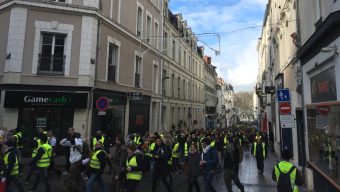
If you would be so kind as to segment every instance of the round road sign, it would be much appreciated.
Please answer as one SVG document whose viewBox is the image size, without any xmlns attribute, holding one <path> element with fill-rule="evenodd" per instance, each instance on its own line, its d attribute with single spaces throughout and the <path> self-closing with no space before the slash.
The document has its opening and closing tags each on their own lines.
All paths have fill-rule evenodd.
<svg viewBox="0 0 340 192">
<path fill-rule="evenodd" d="M 105 111 L 108 107 L 109 106 L 109 102 L 107 98 L 105 97 L 99 97 L 96 102 L 96 108 L 100 111 Z"/>
<path fill-rule="evenodd" d="M 291 104 L 288 102 L 283 102 L 279 104 L 279 110 L 280 114 L 287 114 L 291 113 Z"/>
</svg>

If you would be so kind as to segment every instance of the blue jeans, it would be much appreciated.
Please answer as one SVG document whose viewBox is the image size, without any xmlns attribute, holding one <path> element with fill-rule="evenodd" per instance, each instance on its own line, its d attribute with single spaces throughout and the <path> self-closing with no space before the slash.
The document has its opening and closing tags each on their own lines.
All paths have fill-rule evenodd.
<svg viewBox="0 0 340 192">
<path fill-rule="evenodd" d="M 93 192 L 93 189 L 95 181 L 97 180 L 98 184 L 99 188 L 100 186 L 100 191 L 103 192 L 107 192 L 107 188 L 103 181 L 102 177 L 100 176 L 102 175 L 91 174 L 86 184 L 86 192 Z"/>
<path fill-rule="evenodd" d="M 206 172 L 202 173 L 204 174 L 203 177 L 204 188 L 204 192 L 208 192 L 213 191 L 211 192 L 216 192 L 216 191 L 212 185 L 212 181 L 214 174 L 214 170 Z"/>
</svg>

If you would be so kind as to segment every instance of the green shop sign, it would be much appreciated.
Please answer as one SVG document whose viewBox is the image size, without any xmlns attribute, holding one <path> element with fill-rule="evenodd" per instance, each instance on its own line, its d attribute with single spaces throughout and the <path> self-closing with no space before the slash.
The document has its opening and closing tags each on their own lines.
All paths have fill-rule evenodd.
<svg viewBox="0 0 340 192">
<path fill-rule="evenodd" d="M 38 92 L 16 91 L 7 91 L 5 95 L 5 100 L 4 107 L 8 108 L 31 107 L 60 107 L 83 108 L 87 108 L 87 101 L 88 93 L 81 93 L 59 92 Z"/>
</svg>

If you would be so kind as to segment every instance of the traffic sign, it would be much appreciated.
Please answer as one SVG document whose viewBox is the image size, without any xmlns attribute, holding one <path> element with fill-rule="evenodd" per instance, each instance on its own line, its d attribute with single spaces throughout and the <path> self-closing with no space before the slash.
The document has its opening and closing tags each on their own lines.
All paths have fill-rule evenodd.
<svg viewBox="0 0 340 192">
<path fill-rule="evenodd" d="M 290 114 L 291 112 L 291 106 L 290 102 L 283 102 L 279 104 L 279 110 L 280 114 Z"/>
<path fill-rule="evenodd" d="M 96 108 L 100 111 L 105 111 L 108 107 L 109 106 L 109 102 L 107 98 L 105 97 L 99 97 L 96 102 Z"/>
<path fill-rule="evenodd" d="M 280 120 L 281 128 L 293 128 L 295 127 L 295 123 L 293 115 L 280 115 Z"/>
<path fill-rule="evenodd" d="M 290 94 L 289 89 L 278 89 L 277 92 L 277 96 L 278 102 L 286 102 L 290 101 Z"/>
</svg>

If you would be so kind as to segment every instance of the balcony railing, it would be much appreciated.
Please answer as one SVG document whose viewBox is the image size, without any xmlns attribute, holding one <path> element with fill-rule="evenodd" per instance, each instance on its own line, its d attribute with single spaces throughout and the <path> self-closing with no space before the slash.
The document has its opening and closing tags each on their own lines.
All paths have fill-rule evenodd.
<svg viewBox="0 0 340 192">
<path fill-rule="evenodd" d="M 140 87 L 140 74 L 139 73 L 135 73 L 135 87 Z"/>
<path fill-rule="evenodd" d="M 64 70 L 66 57 L 65 55 L 62 57 L 54 57 L 54 55 L 46 56 L 39 54 L 38 69 L 38 74 L 53 75 L 64 75 Z"/>
</svg>

